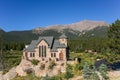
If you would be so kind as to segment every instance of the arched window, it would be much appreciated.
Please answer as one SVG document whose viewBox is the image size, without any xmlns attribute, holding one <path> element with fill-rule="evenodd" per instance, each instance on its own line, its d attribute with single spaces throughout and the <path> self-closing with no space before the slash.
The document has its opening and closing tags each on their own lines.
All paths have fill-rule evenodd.
<svg viewBox="0 0 120 80">
<path fill-rule="evenodd" d="M 39 57 L 41 57 L 41 46 L 39 46 Z"/>
<path fill-rule="evenodd" d="M 53 57 L 53 53 L 51 53 L 51 57 Z"/>
<path fill-rule="evenodd" d="M 46 57 L 46 46 L 44 46 L 44 57 Z"/>
<path fill-rule="evenodd" d="M 54 57 L 56 57 L 56 53 L 54 53 Z"/>
<path fill-rule="evenodd" d="M 33 57 L 35 57 L 35 54 L 33 52 Z"/>
<path fill-rule="evenodd" d="M 46 46 L 42 45 L 43 46 L 39 46 L 39 57 L 46 57 Z"/>
<path fill-rule="evenodd" d="M 42 58 L 43 56 L 43 44 L 42 46 Z"/>
<path fill-rule="evenodd" d="M 32 57 L 32 53 L 30 53 L 30 57 Z"/>
</svg>

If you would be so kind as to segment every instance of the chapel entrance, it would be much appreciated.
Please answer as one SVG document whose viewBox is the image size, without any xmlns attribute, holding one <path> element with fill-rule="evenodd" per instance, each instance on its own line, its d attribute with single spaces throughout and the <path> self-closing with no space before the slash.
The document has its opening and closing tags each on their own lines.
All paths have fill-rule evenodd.
<svg viewBox="0 0 120 80">
<path fill-rule="evenodd" d="M 62 51 L 59 55 L 59 59 L 62 60 L 63 60 L 63 55 Z"/>
</svg>

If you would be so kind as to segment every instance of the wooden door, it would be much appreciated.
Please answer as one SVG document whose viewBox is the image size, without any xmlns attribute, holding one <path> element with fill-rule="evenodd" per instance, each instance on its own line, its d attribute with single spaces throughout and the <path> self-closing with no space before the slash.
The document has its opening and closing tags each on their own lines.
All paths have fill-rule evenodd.
<svg viewBox="0 0 120 80">
<path fill-rule="evenodd" d="M 62 60 L 63 60 L 63 55 L 64 57 L 63 53 L 60 53 L 59 55 L 59 59 Z"/>
</svg>

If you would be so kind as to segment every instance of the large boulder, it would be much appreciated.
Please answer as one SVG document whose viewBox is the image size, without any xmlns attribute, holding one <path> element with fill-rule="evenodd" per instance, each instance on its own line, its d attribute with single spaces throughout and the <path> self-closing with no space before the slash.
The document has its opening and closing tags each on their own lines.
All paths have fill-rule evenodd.
<svg viewBox="0 0 120 80">
<path fill-rule="evenodd" d="M 31 62 L 24 59 L 22 59 L 20 64 L 16 67 L 16 72 L 17 72 L 19 76 L 26 76 L 26 70 L 31 69 L 32 69 L 33 66 Z"/>
</svg>

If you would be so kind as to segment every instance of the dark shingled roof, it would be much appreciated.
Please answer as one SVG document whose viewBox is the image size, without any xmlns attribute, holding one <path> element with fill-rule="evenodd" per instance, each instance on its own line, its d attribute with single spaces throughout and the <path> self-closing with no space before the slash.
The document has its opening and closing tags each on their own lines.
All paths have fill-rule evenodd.
<svg viewBox="0 0 120 80">
<path fill-rule="evenodd" d="M 53 36 L 48 36 L 44 37 L 39 37 L 38 42 L 37 40 L 37 45 L 40 41 L 45 40 L 46 41 L 49 47 L 51 47 L 52 46 L 53 38 L 54 40 Z"/>
<path fill-rule="evenodd" d="M 38 40 L 32 40 L 31 44 L 24 50 L 27 51 L 25 50 L 29 51 L 34 52 L 35 47 L 36 45 L 36 41 Z"/>
<path fill-rule="evenodd" d="M 64 44 L 60 44 L 59 40 L 55 40 L 53 44 L 53 46 L 51 50 L 53 52 L 57 51 L 57 48 L 66 48 L 66 45 Z"/>
<path fill-rule="evenodd" d="M 54 40 L 53 36 L 47 36 L 45 37 L 39 37 L 38 40 L 32 40 L 31 44 L 26 48 L 25 47 L 24 51 L 28 51 L 33 52 L 35 49 L 37 45 L 38 43 L 39 45 L 39 42 L 43 40 L 47 42 L 46 43 L 48 44 L 48 47 L 52 50 L 50 51 L 55 51 L 53 52 L 57 51 L 57 48 L 66 48 L 66 45 L 64 44 L 60 44 L 59 40 Z M 65 37 L 64 35 L 63 37 Z"/>
</svg>

